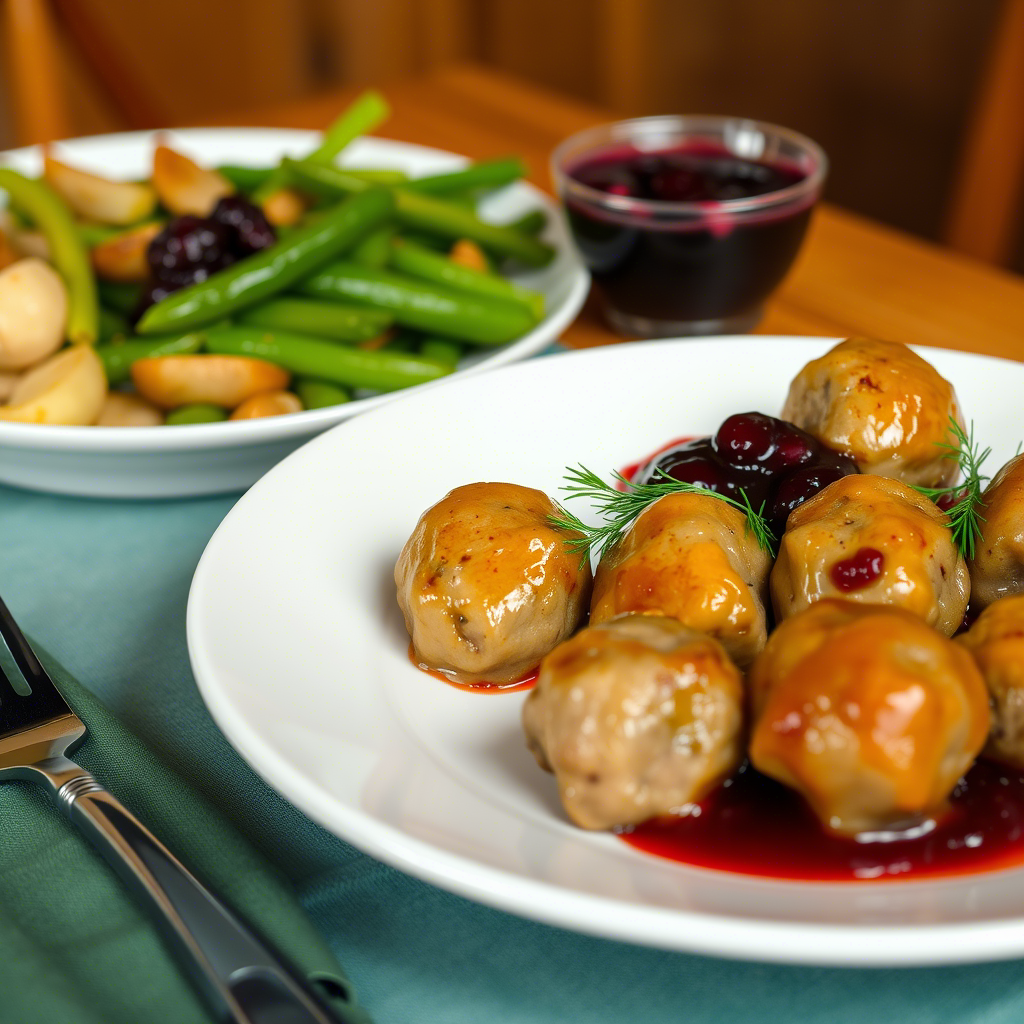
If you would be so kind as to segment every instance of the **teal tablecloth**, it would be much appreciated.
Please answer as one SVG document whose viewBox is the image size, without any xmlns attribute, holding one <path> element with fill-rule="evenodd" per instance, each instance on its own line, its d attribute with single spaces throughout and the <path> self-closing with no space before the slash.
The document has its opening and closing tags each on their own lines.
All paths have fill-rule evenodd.
<svg viewBox="0 0 1024 1024">
<path fill-rule="evenodd" d="M 766 1024 L 875 1024 L 881 1020 L 907 1024 L 1020 1024 L 1024 1019 L 1024 966 L 1019 962 L 956 968 L 865 971 L 742 964 L 635 947 L 574 934 L 478 906 L 386 867 L 317 827 L 263 784 L 233 752 L 204 709 L 190 674 L 185 643 L 185 606 L 190 579 L 204 546 L 235 500 L 230 498 L 144 503 L 77 500 L 0 488 L 0 592 L 22 625 L 176 769 L 187 776 L 294 882 L 305 908 L 323 931 L 377 1024 L 550 1024 L 635 1021 L 645 1024 Z M 5 1020 L 3 1024 L 61 1024 Z"/>
</svg>

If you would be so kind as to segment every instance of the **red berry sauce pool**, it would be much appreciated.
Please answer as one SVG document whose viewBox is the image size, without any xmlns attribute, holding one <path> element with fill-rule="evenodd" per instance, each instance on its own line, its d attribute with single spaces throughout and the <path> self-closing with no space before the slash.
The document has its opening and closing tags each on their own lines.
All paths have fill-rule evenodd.
<svg viewBox="0 0 1024 1024">
<path fill-rule="evenodd" d="M 765 515 L 777 539 L 782 536 L 789 513 L 828 484 L 859 470 L 852 459 L 827 447 L 793 424 L 756 412 L 732 415 L 723 422 L 714 436 L 675 442 L 658 450 L 642 462 L 627 467 L 621 474 L 634 483 L 657 483 L 663 473 L 673 480 L 692 483 L 740 500 L 742 491 L 756 511 L 764 502 Z"/>
<path fill-rule="evenodd" d="M 650 854 L 699 867 L 772 878 L 822 882 L 946 877 L 1024 866 L 1024 774 L 986 761 L 979 761 L 954 789 L 946 816 L 891 841 L 861 841 L 827 834 L 799 795 L 747 766 L 702 801 L 695 816 L 655 820 L 621 833 L 621 838 L 631 846 Z"/>
<path fill-rule="evenodd" d="M 625 199 L 694 203 L 692 216 L 668 220 L 649 216 L 649 227 L 635 224 L 641 212 L 624 209 L 625 219 L 568 196 L 567 210 L 574 236 L 595 283 L 613 308 L 629 315 L 655 320 L 688 322 L 729 318 L 755 310 L 785 275 L 802 242 L 816 196 L 810 195 L 754 213 L 732 213 L 725 202 L 775 193 L 804 181 L 809 172 L 793 164 L 769 163 L 739 158 L 725 149 L 706 144 L 694 144 L 658 152 L 645 152 L 627 146 L 605 151 L 570 168 L 568 176 L 596 190 Z"/>
</svg>

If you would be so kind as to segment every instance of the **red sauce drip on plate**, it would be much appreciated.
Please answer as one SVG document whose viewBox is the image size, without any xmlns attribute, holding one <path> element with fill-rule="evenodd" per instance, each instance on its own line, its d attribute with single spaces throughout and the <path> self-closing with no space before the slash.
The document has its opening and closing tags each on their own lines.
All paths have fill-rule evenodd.
<svg viewBox="0 0 1024 1024">
<path fill-rule="evenodd" d="M 862 842 L 827 834 L 800 796 L 747 766 L 701 802 L 699 815 L 648 822 L 620 835 L 623 840 L 639 850 L 689 865 L 754 876 L 807 881 L 838 881 L 918 879 L 964 875 L 1024 866 L 1024 773 L 981 760 L 971 769 L 952 794 L 949 811 L 927 834 L 885 842 Z"/>
<path fill-rule="evenodd" d="M 454 678 L 442 670 L 430 668 L 417 660 L 412 643 L 408 649 L 409 660 L 421 671 L 458 689 L 476 693 L 504 693 L 528 690 L 534 686 L 538 677 L 538 668 L 533 669 L 517 680 L 506 683 L 474 682 L 463 682 Z"/>
<path fill-rule="evenodd" d="M 678 446 L 698 438 L 695 434 L 674 439 L 661 446 L 639 461 L 629 464 L 620 470 L 621 475 L 627 480 L 632 480 L 637 472 L 657 456 Z M 619 491 L 625 490 L 624 485 L 616 479 L 615 486 Z"/>
<path fill-rule="evenodd" d="M 829 572 L 830 580 L 836 588 L 843 592 L 852 592 L 868 586 L 881 575 L 884 562 L 884 554 L 875 548 L 865 547 L 857 550 L 851 557 L 834 563 Z"/>
</svg>

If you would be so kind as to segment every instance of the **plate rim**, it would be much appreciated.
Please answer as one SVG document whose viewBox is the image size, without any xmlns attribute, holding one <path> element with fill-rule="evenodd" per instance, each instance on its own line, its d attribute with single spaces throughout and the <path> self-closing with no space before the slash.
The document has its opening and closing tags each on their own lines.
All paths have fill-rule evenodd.
<svg viewBox="0 0 1024 1024">
<path fill-rule="evenodd" d="M 197 566 L 189 592 L 186 619 L 188 653 L 199 692 L 215 722 L 235 749 L 262 779 L 320 825 L 375 858 L 431 884 L 518 916 L 605 938 L 677 951 L 759 962 L 863 968 L 962 964 L 1018 958 L 1024 953 L 1024 918 L 937 924 L 830 924 L 758 919 L 632 903 L 618 898 L 567 889 L 553 882 L 526 877 L 435 846 L 340 801 L 277 752 L 244 717 L 216 682 L 216 674 L 201 643 L 201 618 L 217 536 L 268 488 L 283 466 L 319 444 L 332 444 L 333 430 L 318 436 L 273 468 L 230 511 L 210 539 Z M 626 343 L 631 350 L 707 342 L 795 342 L 821 345 L 842 339 L 820 336 L 777 335 L 745 335 L 708 338 L 682 338 Z M 731 875 L 738 884 L 815 888 L 824 894 L 853 885 L 903 887 L 944 881 L 937 879 L 852 883 L 809 882 Z M 623 344 L 555 355 L 544 361 L 549 365 L 569 359 L 605 359 L 626 349 Z M 914 345 L 915 351 L 940 351 L 956 356 L 1022 367 L 1020 362 L 982 354 Z M 535 371 L 536 363 L 518 363 L 493 371 L 505 377 Z M 370 419 L 393 414 L 400 402 L 416 400 L 412 394 L 368 415 Z M 680 864 L 681 869 L 701 873 L 708 870 Z M 635 933 L 623 934 L 623 919 Z"/>
<path fill-rule="evenodd" d="M 0 421 L 0 446 L 62 453 L 137 454 L 198 451 L 210 448 L 241 448 L 288 440 L 318 432 L 396 401 L 399 393 L 387 393 L 338 406 L 249 421 L 243 426 L 226 422 L 182 425 L 169 432 L 151 428 L 45 425 Z M 456 381 L 523 360 L 556 342 L 581 309 L 590 287 L 590 275 L 565 232 L 567 244 L 561 251 L 570 257 L 566 295 L 560 306 L 524 336 L 491 350 L 485 347 L 477 350 L 485 356 L 478 362 L 457 371 Z M 215 138 L 232 133 L 246 133 L 266 139 L 268 135 L 283 137 L 293 145 L 316 141 L 322 134 L 314 130 L 250 126 L 198 126 L 98 134 L 54 141 L 53 145 L 73 149 L 98 145 L 151 146 L 159 136 L 179 137 L 186 147 L 191 136 Z M 424 145 L 372 135 L 361 137 L 371 144 L 431 157 L 467 163 L 471 160 L 464 155 Z M 518 181 L 512 187 L 523 190 L 553 218 L 562 219 L 559 202 L 529 181 Z M 41 160 L 42 146 L 34 145 L 0 152 L 0 166 Z M 405 389 L 419 392 L 452 382 L 448 377 Z"/>
</svg>

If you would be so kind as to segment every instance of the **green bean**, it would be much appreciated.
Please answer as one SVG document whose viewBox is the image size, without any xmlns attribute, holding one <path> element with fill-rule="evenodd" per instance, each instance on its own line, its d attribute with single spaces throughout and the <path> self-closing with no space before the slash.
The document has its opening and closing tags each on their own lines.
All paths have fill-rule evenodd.
<svg viewBox="0 0 1024 1024">
<path fill-rule="evenodd" d="M 539 267 L 547 265 L 554 258 L 554 250 L 537 239 L 508 228 L 481 220 L 474 211 L 460 208 L 428 195 L 423 195 L 396 188 L 396 213 L 401 223 L 411 227 L 447 235 L 454 239 L 467 238 L 476 242 L 498 255 L 514 258 L 529 266 Z"/>
<path fill-rule="evenodd" d="M 390 312 L 397 323 L 424 331 L 485 345 L 501 344 L 523 335 L 535 325 L 533 315 L 521 304 L 459 292 L 384 271 L 372 270 L 350 262 L 334 262 L 323 268 L 301 283 L 297 288 L 304 294 L 320 298 L 354 302 Z"/>
<path fill-rule="evenodd" d="M 401 237 L 431 251 L 448 254 L 451 248 L 452 243 L 450 239 L 422 232 L 407 231 L 403 231 Z"/>
<path fill-rule="evenodd" d="M 91 267 L 87 250 L 77 231 L 71 213 L 56 193 L 43 181 L 30 179 L 10 168 L 0 168 L 0 187 L 8 193 L 11 204 L 24 211 L 43 233 L 48 243 L 52 263 L 63 279 L 68 292 L 67 339 L 74 343 L 94 343 L 98 336 L 99 309 L 95 277 Z"/>
<path fill-rule="evenodd" d="M 136 328 L 138 334 L 164 333 L 204 326 L 275 295 L 301 280 L 332 257 L 347 249 L 388 217 L 394 208 L 392 198 L 387 189 L 374 187 L 341 203 L 316 224 L 300 229 L 288 241 L 275 244 L 215 274 L 206 280 L 173 293 L 151 307 L 144 313 Z"/>
<path fill-rule="evenodd" d="M 538 208 L 525 214 L 516 220 L 511 222 L 505 226 L 532 236 L 537 236 L 544 230 L 548 222 L 548 217 L 545 211 Z"/>
<path fill-rule="evenodd" d="M 96 345 L 95 351 L 102 361 L 109 385 L 115 385 L 129 380 L 131 366 L 136 360 L 157 356 L 194 354 L 202 348 L 204 336 L 198 333 L 190 333 L 182 336 L 128 340 L 120 343 Z"/>
<path fill-rule="evenodd" d="M 368 90 L 359 96 L 325 131 L 320 145 L 304 158 L 304 162 L 332 164 L 340 152 L 355 138 L 372 130 L 389 115 L 389 106 L 380 94 L 372 90 Z M 289 174 L 281 167 L 277 167 L 259 185 L 252 194 L 253 201 L 261 204 L 272 195 L 289 184 Z"/>
<path fill-rule="evenodd" d="M 427 337 L 420 343 L 420 353 L 426 357 L 451 366 L 453 370 L 457 365 L 462 353 L 462 348 L 459 343 L 450 339 L 437 337 Z"/>
<path fill-rule="evenodd" d="M 237 320 L 240 324 L 268 329 L 295 332 L 345 342 L 363 342 L 379 336 L 393 323 L 393 317 L 386 313 L 364 307 L 348 306 L 331 302 L 318 302 L 308 299 L 284 296 L 276 298 L 245 311 Z"/>
<path fill-rule="evenodd" d="M 411 332 L 405 331 L 396 331 L 385 342 L 381 349 L 386 351 L 408 353 L 419 352 L 420 348 L 418 336 Z"/>
<path fill-rule="evenodd" d="M 385 225 L 364 237 L 361 242 L 357 244 L 350 254 L 350 258 L 361 265 L 371 268 L 381 269 L 387 265 L 392 256 L 391 243 L 394 236 L 394 228 L 390 225 Z"/>
<path fill-rule="evenodd" d="M 380 93 L 374 90 L 367 90 L 354 100 L 349 106 L 324 132 L 322 142 L 306 159 L 313 162 L 332 163 L 341 151 L 357 138 L 374 130 L 389 116 L 390 110 L 388 103 Z"/>
<path fill-rule="evenodd" d="M 411 179 L 405 186 L 414 191 L 433 194 L 470 189 L 499 187 L 515 181 L 526 175 L 526 166 L 517 156 L 478 162 L 458 171 Z"/>
<path fill-rule="evenodd" d="M 243 193 L 249 195 L 255 192 L 267 179 L 273 172 L 275 168 L 265 167 L 254 167 L 228 164 L 217 166 L 217 171 Z"/>
<path fill-rule="evenodd" d="M 454 239 L 468 238 L 503 256 L 513 257 L 530 266 L 544 266 L 554 257 L 554 249 L 532 237 L 504 226 L 496 225 L 483 221 L 473 212 L 429 195 L 415 192 L 406 187 L 393 187 L 396 218 L 404 226 Z M 307 182 L 322 188 L 335 188 L 340 195 L 362 192 L 368 185 L 336 167 L 285 158 L 281 164 L 300 188 Z"/>
<path fill-rule="evenodd" d="M 207 337 L 207 350 L 216 354 L 252 356 L 274 363 L 299 376 L 309 376 L 332 383 L 384 391 L 394 390 L 437 379 L 450 372 L 450 368 L 416 354 L 376 351 L 340 346 L 299 335 L 280 332 L 271 334 L 250 328 L 232 327 L 211 332 Z"/>
<path fill-rule="evenodd" d="M 112 239 L 125 232 L 125 228 L 111 225 L 82 221 L 75 221 L 75 228 L 84 245 L 91 249 Z"/>
<path fill-rule="evenodd" d="M 206 423 L 221 422 L 227 420 L 229 414 L 222 408 L 211 404 L 201 403 L 183 406 L 166 413 L 165 425 L 188 425 Z"/>
<path fill-rule="evenodd" d="M 138 284 L 111 282 L 101 280 L 97 283 L 99 299 L 103 306 L 118 313 L 129 315 L 134 311 L 138 304 L 142 290 Z"/>
<path fill-rule="evenodd" d="M 131 333 L 130 327 L 124 317 L 117 313 L 101 307 L 99 311 L 99 342 L 104 343 L 118 338 L 123 339 Z"/>
<path fill-rule="evenodd" d="M 346 172 L 356 178 L 371 183 L 390 185 L 404 183 L 409 180 L 408 176 L 404 171 L 393 169 L 345 168 Z"/>
<path fill-rule="evenodd" d="M 303 403 L 306 409 L 315 409 L 335 406 L 349 402 L 351 397 L 348 391 L 338 385 L 325 381 L 307 377 L 296 380 L 293 385 L 293 389 Z"/>
<path fill-rule="evenodd" d="M 413 243 L 395 238 L 391 248 L 391 267 L 413 277 L 443 285 L 468 293 L 489 296 L 511 302 L 521 303 L 527 307 L 538 323 L 544 317 L 544 298 L 541 294 L 527 290 L 502 277 L 468 267 Z"/>
<path fill-rule="evenodd" d="M 76 227 L 83 242 L 90 249 L 113 240 L 121 236 L 137 231 L 142 228 L 154 224 L 159 224 L 163 225 L 163 221 L 150 220 L 138 222 L 128 226 L 114 226 L 89 222 L 76 221 Z"/>
</svg>

